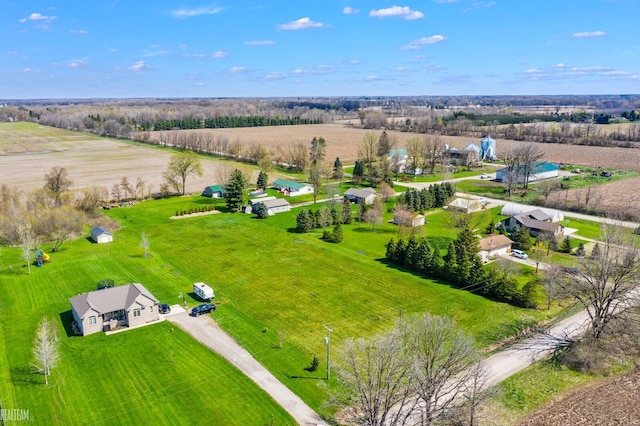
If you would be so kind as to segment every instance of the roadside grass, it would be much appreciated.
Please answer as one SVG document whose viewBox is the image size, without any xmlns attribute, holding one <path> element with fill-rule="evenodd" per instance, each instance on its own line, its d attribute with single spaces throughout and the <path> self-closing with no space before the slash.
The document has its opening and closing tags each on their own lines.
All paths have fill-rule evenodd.
<svg viewBox="0 0 640 426">
<path fill-rule="evenodd" d="M 94 290 L 97 280 L 110 277 L 118 283 L 141 282 L 162 301 L 177 301 L 178 289 L 185 289 L 190 281 L 156 255 L 144 259 L 138 247 L 129 247 L 119 242 L 103 245 L 92 244 L 83 238 L 65 243 L 62 250 L 51 254 L 52 261 L 41 268 L 33 267 L 31 275 L 27 274 L 15 250 L 3 250 L 4 265 L 13 265 L 13 269 L 3 268 L 0 289 L 4 302 L 1 328 L 3 356 L 2 388 L 9 388 L 2 396 L 4 406 L 28 408 L 35 424 L 75 424 L 79 419 L 88 424 L 133 424 L 153 420 L 154 424 L 200 423 L 203 412 L 192 407 L 205 407 L 213 416 L 212 421 L 228 424 L 268 424 L 271 414 L 281 424 L 296 424 L 286 412 L 248 378 L 190 336 L 166 322 L 109 336 L 101 334 L 84 337 L 70 336 L 70 306 L 68 298 L 83 292 Z M 59 364 L 53 371 L 50 386 L 44 386 L 42 375 L 34 374 L 31 366 L 33 361 L 32 350 L 37 323 L 44 314 L 58 324 L 61 356 Z"/>
<path fill-rule="evenodd" d="M 582 188 L 594 185 L 599 185 L 616 181 L 629 178 L 640 176 L 639 172 L 620 170 L 596 168 L 588 168 L 581 168 L 581 173 L 564 177 L 561 181 L 563 189 L 575 189 Z M 611 177 L 604 177 L 599 174 L 604 171 L 612 173 Z M 573 170 L 576 167 L 569 167 Z"/>
<path fill-rule="evenodd" d="M 498 426 L 514 425 L 533 412 L 547 403 L 560 397 L 564 391 L 605 378 L 606 374 L 587 373 L 574 370 L 562 365 L 552 358 L 547 358 L 508 378 L 497 386 L 495 395 L 488 400 L 479 414 L 479 419 L 486 419 L 491 425 Z M 622 370 L 627 369 L 621 365 Z"/>
</svg>

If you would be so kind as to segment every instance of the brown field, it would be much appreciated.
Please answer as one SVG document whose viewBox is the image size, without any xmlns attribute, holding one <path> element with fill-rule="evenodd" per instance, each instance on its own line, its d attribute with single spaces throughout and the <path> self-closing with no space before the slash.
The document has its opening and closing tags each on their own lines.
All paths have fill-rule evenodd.
<svg viewBox="0 0 640 426">
<path fill-rule="evenodd" d="M 588 206 L 597 206 L 599 211 L 622 212 L 631 217 L 640 218 L 640 196 L 635 189 L 640 185 L 640 177 L 636 177 L 612 182 L 608 183 L 592 188 L 591 201 Z M 570 202 L 580 204 L 584 203 L 587 188 L 569 190 L 567 198 Z M 550 197 L 551 202 L 555 196 L 558 206 L 562 205 L 565 194 L 558 193 Z"/>
<path fill-rule="evenodd" d="M 72 189 L 80 189 L 93 186 L 100 186 L 110 191 L 114 183 L 119 183 L 125 175 L 131 184 L 135 184 L 138 178 L 142 179 L 147 186 L 151 184 L 151 191 L 158 191 L 163 180 L 162 175 L 172 154 L 168 151 L 129 144 L 116 140 L 98 137 L 82 133 L 72 132 L 26 123 L 0 123 L 0 183 L 19 188 L 25 192 L 41 187 L 44 183 L 44 175 L 56 166 L 66 168 L 70 178 L 74 183 Z M 228 162 L 204 159 L 202 162 L 204 173 L 202 177 L 194 176 L 187 178 L 187 192 L 201 192 L 205 186 L 215 184 L 221 167 L 225 167 Z"/>
<path fill-rule="evenodd" d="M 548 404 L 518 424 L 520 426 L 573 425 L 640 425 L 640 406 L 638 402 L 640 398 L 640 371 L 636 369 L 629 373 L 597 382 L 568 391 L 558 400 Z"/>
<path fill-rule="evenodd" d="M 368 130 L 347 127 L 340 123 L 330 123 L 321 125 L 313 125 L 218 129 L 193 130 L 190 132 L 205 132 L 218 136 L 225 136 L 232 140 L 238 140 L 245 145 L 259 143 L 274 150 L 278 147 L 286 151 L 292 144 L 301 142 L 308 144 L 314 136 L 323 136 L 327 142 L 327 159 L 332 161 L 335 157 L 339 157 L 344 162 L 352 162 L 357 159 L 358 145 L 366 133 L 373 130 Z M 630 148 L 616 148 L 550 144 L 539 143 L 540 148 L 545 151 L 547 161 L 585 166 L 600 166 L 606 168 L 640 171 L 640 149 Z M 441 136 L 442 142 L 459 149 L 474 141 L 479 145 L 479 140 L 469 137 L 461 137 Z M 387 131 L 398 140 L 398 148 L 406 147 L 406 140 L 414 134 L 394 131 Z M 503 150 L 508 149 L 523 142 L 498 139 L 497 144 L 498 155 Z M 374 131 L 378 136 L 382 131 Z"/>
</svg>

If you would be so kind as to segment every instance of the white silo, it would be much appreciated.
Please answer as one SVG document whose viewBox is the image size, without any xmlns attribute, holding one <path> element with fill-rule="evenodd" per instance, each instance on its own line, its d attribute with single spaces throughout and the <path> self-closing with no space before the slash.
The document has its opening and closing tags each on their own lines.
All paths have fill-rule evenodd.
<svg viewBox="0 0 640 426">
<path fill-rule="evenodd" d="M 488 160 L 493 161 L 497 160 L 496 141 L 489 136 L 487 136 L 481 140 L 481 158 L 484 160 Z"/>
</svg>

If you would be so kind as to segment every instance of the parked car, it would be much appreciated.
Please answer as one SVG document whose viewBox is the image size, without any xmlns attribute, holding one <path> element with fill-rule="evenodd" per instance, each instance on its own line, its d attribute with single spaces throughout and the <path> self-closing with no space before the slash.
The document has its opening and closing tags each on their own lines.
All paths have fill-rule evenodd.
<svg viewBox="0 0 640 426">
<path fill-rule="evenodd" d="M 211 303 L 204 303 L 192 308 L 191 313 L 191 315 L 196 317 L 202 314 L 206 314 L 215 311 L 216 307 L 217 306 Z"/>
<path fill-rule="evenodd" d="M 479 177 L 482 179 L 488 179 L 490 176 L 488 174 L 484 173 Z"/>
<path fill-rule="evenodd" d="M 158 308 L 160 314 L 169 314 L 171 311 L 171 309 L 169 305 L 165 303 L 161 303 L 163 304 L 159 304 Z"/>
<path fill-rule="evenodd" d="M 528 255 L 524 252 L 520 250 L 514 249 L 512 249 L 512 255 L 515 257 L 522 259 L 528 259 Z"/>
</svg>

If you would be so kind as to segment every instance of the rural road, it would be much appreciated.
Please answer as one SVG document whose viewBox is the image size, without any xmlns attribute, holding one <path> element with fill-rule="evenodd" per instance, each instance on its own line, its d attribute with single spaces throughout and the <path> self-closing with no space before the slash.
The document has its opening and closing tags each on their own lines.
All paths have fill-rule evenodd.
<svg viewBox="0 0 640 426">
<path fill-rule="evenodd" d="M 172 307 L 172 313 L 166 316 L 166 319 L 184 330 L 213 351 L 220 355 L 251 379 L 266 392 L 294 418 L 299 425 L 325 425 L 324 421 L 296 395 L 284 385 L 259 363 L 242 347 L 219 327 L 209 315 L 204 315 L 197 317 L 192 317 L 178 305 Z"/>
</svg>

